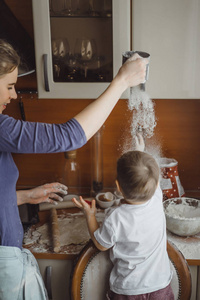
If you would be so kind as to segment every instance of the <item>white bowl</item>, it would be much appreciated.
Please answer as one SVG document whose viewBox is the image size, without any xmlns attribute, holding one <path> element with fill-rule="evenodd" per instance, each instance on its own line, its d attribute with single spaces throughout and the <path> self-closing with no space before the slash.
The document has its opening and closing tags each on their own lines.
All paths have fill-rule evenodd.
<svg viewBox="0 0 200 300">
<path fill-rule="evenodd" d="M 114 194 L 116 198 L 115 203 L 115 204 L 117 207 L 120 203 L 122 198 L 123 199 L 124 198 L 122 194 L 121 195 L 121 191 L 120 193 L 117 189 L 115 192 L 114 190 Z"/>
<path fill-rule="evenodd" d="M 109 192 L 105 193 L 100 193 L 96 195 L 96 199 L 97 203 L 100 207 L 105 209 L 106 208 L 110 207 L 115 204 L 115 199 L 116 201 L 115 195 Z M 107 200 L 109 201 L 103 200 L 100 199 L 103 197 L 107 199 L 113 199 L 111 200 Z"/>
<path fill-rule="evenodd" d="M 196 199 L 184 197 L 180 197 L 182 198 L 175 198 L 169 199 L 163 202 L 164 209 L 166 218 L 166 225 L 168 230 L 180 236 L 191 236 L 196 234 L 200 232 L 200 201 Z"/>
</svg>

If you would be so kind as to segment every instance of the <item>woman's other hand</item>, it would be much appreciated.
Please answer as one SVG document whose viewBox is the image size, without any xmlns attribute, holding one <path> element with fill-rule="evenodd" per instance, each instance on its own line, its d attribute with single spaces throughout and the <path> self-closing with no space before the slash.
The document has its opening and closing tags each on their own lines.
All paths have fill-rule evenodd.
<svg viewBox="0 0 200 300">
<path fill-rule="evenodd" d="M 17 191 L 17 204 L 19 205 L 27 203 L 32 204 L 37 204 L 41 203 L 46 202 L 54 204 L 57 204 L 58 201 L 63 201 L 62 195 L 64 197 L 67 193 L 67 186 L 57 182 L 52 182 L 54 183 L 47 184 L 28 190 L 23 190 Z"/>
</svg>

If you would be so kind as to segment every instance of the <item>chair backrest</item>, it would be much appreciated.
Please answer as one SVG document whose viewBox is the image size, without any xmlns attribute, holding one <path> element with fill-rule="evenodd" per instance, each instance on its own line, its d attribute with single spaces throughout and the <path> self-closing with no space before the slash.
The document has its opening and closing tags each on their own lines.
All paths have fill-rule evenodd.
<svg viewBox="0 0 200 300">
<path fill-rule="evenodd" d="M 80 254 L 76 263 L 72 276 L 71 292 L 72 300 L 88 300 L 92 299 L 99 300 L 106 300 L 106 293 L 109 288 L 109 278 L 110 272 L 112 268 L 112 264 L 109 258 L 109 252 L 100 252 L 94 245 L 91 240 L 84 248 Z M 191 292 L 191 277 L 188 265 L 185 259 L 182 254 L 175 246 L 168 242 L 167 249 L 171 264 L 171 267 L 173 271 L 173 276 L 171 284 L 175 296 L 175 300 L 190 300 Z"/>
</svg>

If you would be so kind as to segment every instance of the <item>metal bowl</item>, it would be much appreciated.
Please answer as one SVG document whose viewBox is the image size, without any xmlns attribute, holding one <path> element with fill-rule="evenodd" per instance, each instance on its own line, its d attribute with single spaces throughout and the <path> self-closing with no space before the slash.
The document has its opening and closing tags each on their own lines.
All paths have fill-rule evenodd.
<svg viewBox="0 0 200 300">
<path fill-rule="evenodd" d="M 191 236 L 196 234 L 200 232 L 200 200 L 194 199 L 192 198 L 183 197 L 179 198 L 175 198 L 169 199 L 163 202 L 164 209 L 166 218 L 166 225 L 168 230 L 177 235 L 182 236 Z"/>
</svg>

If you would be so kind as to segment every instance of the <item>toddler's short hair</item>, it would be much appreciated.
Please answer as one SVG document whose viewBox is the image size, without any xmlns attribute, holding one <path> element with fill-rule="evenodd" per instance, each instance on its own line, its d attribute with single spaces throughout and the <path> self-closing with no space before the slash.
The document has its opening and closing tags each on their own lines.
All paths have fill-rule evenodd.
<svg viewBox="0 0 200 300">
<path fill-rule="evenodd" d="M 130 151 L 125 153 L 118 159 L 117 164 L 117 179 L 124 197 L 130 200 L 145 201 L 151 199 L 155 192 L 159 179 L 159 167 L 154 158 L 149 154 L 144 152 L 138 151 Z"/>
</svg>

